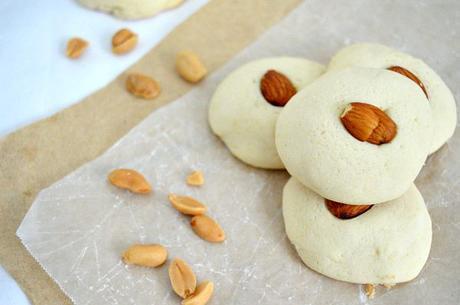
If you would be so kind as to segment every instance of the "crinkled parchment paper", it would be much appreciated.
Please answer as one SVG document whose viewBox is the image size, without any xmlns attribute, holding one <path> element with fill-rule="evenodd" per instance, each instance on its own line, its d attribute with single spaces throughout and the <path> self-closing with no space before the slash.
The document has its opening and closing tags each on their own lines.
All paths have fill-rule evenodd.
<svg viewBox="0 0 460 305">
<path fill-rule="evenodd" d="M 216 85 L 229 71 L 249 60 L 263 56 L 286 55 L 304 56 L 325 63 L 336 50 L 348 43 L 359 41 L 376 41 L 402 49 L 424 59 L 438 71 L 459 98 L 460 71 L 459 66 L 459 52 L 460 6 L 454 1 L 325 1 L 315 0 L 305 2 L 284 20 L 264 34 L 260 39 L 188 95 L 152 114 L 98 159 L 87 164 L 40 193 L 18 230 L 17 234 L 34 257 L 76 304 L 179 304 L 180 300 L 171 292 L 166 267 L 154 269 L 126 266 L 120 261 L 120 253 L 132 243 L 161 243 L 169 249 L 170 257 L 182 257 L 192 265 L 200 280 L 210 279 L 217 285 L 211 304 L 355 304 L 369 302 L 376 304 L 458 304 L 460 297 L 460 242 L 460 214 L 458 210 L 460 163 L 460 133 L 430 159 L 416 183 L 424 196 L 433 221 L 433 243 L 430 257 L 422 273 L 413 281 L 388 290 L 379 287 L 376 299 L 367 302 L 360 286 L 334 281 L 312 271 L 303 265 L 285 236 L 280 206 L 282 188 L 288 176 L 285 172 L 259 170 L 246 166 L 232 157 L 221 142 L 210 132 L 207 123 L 207 104 Z M 210 213 L 225 229 L 228 239 L 224 244 L 210 244 L 196 237 L 189 226 L 189 220 L 174 210 L 167 201 L 168 192 L 191 195 L 209 205 Z M 106 180 L 109 170 L 120 167 L 134 168 L 142 172 L 153 184 L 154 194 L 146 196 L 133 195 L 109 185 Z M 206 183 L 201 189 L 185 186 L 185 176 L 194 168 L 205 172 Z"/>
</svg>

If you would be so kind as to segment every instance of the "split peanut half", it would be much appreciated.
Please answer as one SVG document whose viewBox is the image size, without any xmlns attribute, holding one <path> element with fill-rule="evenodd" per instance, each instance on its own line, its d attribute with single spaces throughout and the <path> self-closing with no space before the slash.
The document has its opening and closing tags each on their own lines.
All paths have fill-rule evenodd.
<svg viewBox="0 0 460 305">
<path fill-rule="evenodd" d="M 217 243 L 225 241 L 225 233 L 221 226 L 211 218 L 205 215 L 198 215 L 193 217 L 190 223 L 193 230 L 198 236 L 207 241 Z"/>
<path fill-rule="evenodd" d="M 170 264 L 168 271 L 171 285 L 173 289 L 176 294 L 183 298 L 187 298 L 195 292 L 196 286 L 196 277 L 193 271 L 189 265 L 184 261 L 182 259 L 176 258 Z"/>
<path fill-rule="evenodd" d="M 143 175 L 138 172 L 134 170 L 128 169 L 116 169 L 111 172 L 108 177 L 109 180 L 113 185 L 123 189 L 126 189 L 134 193 L 146 194 L 151 192 L 152 189 L 150 185 Z"/>
<path fill-rule="evenodd" d="M 198 285 L 194 293 L 185 299 L 181 302 L 181 305 L 204 305 L 208 302 L 211 297 L 213 293 L 214 287 L 213 283 L 209 281 L 204 281 Z"/>
<path fill-rule="evenodd" d="M 197 215 L 201 215 L 205 213 L 207 209 L 205 205 L 191 197 L 187 196 L 180 196 L 173 194 L 169 194 L 168 198 L 174 208 L 183 214 L 188 215 L 196 216 Z"/>
</svg>

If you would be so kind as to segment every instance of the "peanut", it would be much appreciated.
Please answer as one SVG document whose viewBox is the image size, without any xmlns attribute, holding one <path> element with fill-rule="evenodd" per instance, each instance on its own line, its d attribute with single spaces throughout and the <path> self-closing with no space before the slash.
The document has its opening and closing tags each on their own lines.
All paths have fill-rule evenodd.
<svg viewBox="0 0 460 305">
<path fill-rule="evenodd" d="M 194 293 L 190 296 L 185 299 L 180 303 L 183 305 L 204 305 L 208 302 L 211 297 L 213 293 L 214 287 L 213 283 L 209 281 L 204 281 L 198 285 Z"/>
<path fill-rule="evenodd" d="M 174 194 L 170 194 L 168 197 L 173 207 L 180 212 L 186 215 L 190 215 L 194 216 L 197 215 L 201 215 L 205 213 L 207 209 L 207 207 L 198 201 L 191 197 L 187 196 L 178 196 Z"/>
<path fill-rule="evenodd" d="M 155 244 L 150 244 L 144 245 L 138 244 L 130 247 L 123 253 L 122 257 L 123 261 L 127 264 L 132 264 L 149 267 L 156 267 L 162 265 L 166 261 L 168 254 L 167 249 L 161 245 Z"/>
<path fill-rule="evenodd" d="M 176 257 L 170 264 L 168 271 L 171 285 L 175 293 L 181 297 L 186 298 L 195 292 L 196 286 L 196 277 L 190 266 L 184 261 Z"/>
<path fill-rule="evenodd" d="M 197 83 L 206 76 L 207 72 L 206 68 L 198 56 L 194 52 L 190 51 L 182 51 L 177 54 L 176 59 L 176 69 L 180 76 L 185 80 L 192 83 Z"/>
<path fill-rule="evenodd" d="M 211 218 L 205 215 L 198 215 L 193 217 L 190 223 L 194 232 L 200 237 L 205 240 L 211 242 L 223 242 L 225 239 L 225 234 L 223 230 L 220 225 Z"/>
<path fill-rule="evenodd" d="M 188 175 L 186 181 L 188 185 L 195 186 L 200 186 L 204 184 L 204 177 L 202 172 L 200 171 L 195 171 Z"/>
<path fill-rule="evenodd" d="M 128 74 L 125 85 L 127 90 L 132 94 L 137 97 L 148 99 L 152 99 L 158 96 L 161 90 L 159 84 L 153 79 L 148 76 L 136 73 Z"/>
<path fill-rule="evenodd" d="M 85 40 L 77 37 L 69 40 L 67 44 L 66 54 L 68 58 L 75 59 L 79 58 L 84 52 L 88 46 L 88 42 Z"/>
<path fill-rule="evenodd" d="M 116 169 L 111 172 L 108 177 L 109 181 L 114 185 L 120 188 L 129 190 L 130 191 L 136 193 L 146 194 L 151 192 L 151 186 L 143 176 L 143 175 L 138 172 L 134 170 L 128 169 Z"/>
<path fill-rule="evenodd" d="M 116 32 L 112 38 L 112 49 L 113 53 L 118 54 L 123 54 L 128 52 L 132 50 L 136 45 L 138 41 L 138 36 L 134 33 L 128 29 L 122 29 L 117 32 Z"/>
</svg>

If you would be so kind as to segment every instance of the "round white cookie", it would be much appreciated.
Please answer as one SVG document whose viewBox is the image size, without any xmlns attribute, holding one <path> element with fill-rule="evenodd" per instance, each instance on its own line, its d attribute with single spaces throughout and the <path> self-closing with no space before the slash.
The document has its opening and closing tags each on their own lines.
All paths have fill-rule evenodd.
<svg viewBox="0 0 460 305">
<path fill-rule="evenodd" d="M 164 10 L 174 8 L 183 2 L 183 0 L 77 0 L 83 5 L 92 9 L 95 9 L 107 12 L 123 19 L 137 19 L 150 17 Z"/>
<path fill-rule="evenodd" d="M 278 119 L 276 131 L 276 143 L 279 154 L 289 173 L 315 192 L 328 199 L 347 204 L 375 204 L 398 198 L 409 188 L 424 164 L 430 148 L 432 133 L 432 123 L 431 112 L 427 100 L 417 85 L 402 75 L 382 69 L 360 68 L 351 68 L 325 74 L 309 86 L 296 94 L 284 108 Z M 383 110 L 397 125 L 397 134 L 390 143 L 378 145 L 359 141 L 347 131 L 341 121 L 341 116 L 352 102 L 359 102 L 371 104 Z"/>
<path fill-rule="evenodd" d="M 209 123 L 214 133 L 220 137 L 230 150 L 234 156 L 246 163 L 256 167 L 271 169 L 280 169 L 285 168 L 278 155 L 275 144 L 275 127 L 278 116 L 283 107 L 275 106 L 266 101 L 260 90 L 260 80 L 268 70 L 274 70 L 283 74 L 288 78 L 297 90 L 303 88 L 319 77 L 325 70 L 324 66 L 306 59 L 289 57 L 276 57 L 258 60 L 247 63 L 234 71 L 223 80 L 214 93 L 209 108 Z"/>
<path fill-rule="evenodd" d="M 457 119 L 456 104 L 452 93 L 437 73 L 421 60 L 383 45 L 367 43 L 357 43 L 344 48 L 337 52 L 328 65 L 328 71 L 334 71 L 352 66 L 357 66 L 379 68 L 387 69 L 391 67 L 398 66 L 406 69 L 416 76 L 423 84 L 433 113 L 433 126 L 434 130 L 430 154 L 439 149 L 454 133 L 456 126 Z"/>
<path fill-rule="evenodd" d="M 296 178 L 291 178 L 285 186 L 283 193 L 283 214 L 287 235 L 305 264 L 312 269 L 331 278 L 352 283 L 391 284 L 409 281 L 417 276 L 427 260 L 431 245 L 432 234 L 431 221 L 422 197 L 414 184 L 399 198 L 373 207 L 366 212 L 354 218 L 345 220 L 334 217 L 326 207 L 324 198 L 305 187 Z"/>
</svg>

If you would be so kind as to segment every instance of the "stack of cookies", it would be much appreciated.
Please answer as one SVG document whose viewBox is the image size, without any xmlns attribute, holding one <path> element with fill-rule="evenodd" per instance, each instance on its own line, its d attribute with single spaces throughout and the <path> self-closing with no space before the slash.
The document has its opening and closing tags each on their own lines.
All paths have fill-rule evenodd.
<svg viewBox="0 0 460 305">
<path fill-rule="evenodd" d="M 430 250 L 432 237 L 431 220 L 422 197 L 413 183 L 429 155 L 439 149 L 453 134 L 456 124 L 456 104 L 451 92 L 438 75 L 421 60 L 382 45 L 365 43 L 348 46 L 337 53 L 327 67 L 303 58 L 280 57 L 253 61 L 234 71 L 220 84 L 212 98 L 209 111 L 209 122 L 214 133 L 218 135 L 237 158 L 252 166 L 269 169 L 286 169 L 292 176 L 285 186 L 283 193 L 283 213 L 287 235 L 305 264 L 318 272 L 335 279 L 353 283 L 390 285 L 411 280 L 417 276 L 426 262 Z"/>
</svg>

